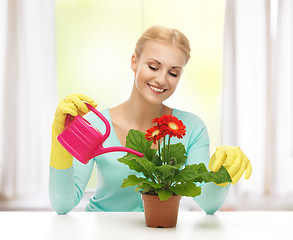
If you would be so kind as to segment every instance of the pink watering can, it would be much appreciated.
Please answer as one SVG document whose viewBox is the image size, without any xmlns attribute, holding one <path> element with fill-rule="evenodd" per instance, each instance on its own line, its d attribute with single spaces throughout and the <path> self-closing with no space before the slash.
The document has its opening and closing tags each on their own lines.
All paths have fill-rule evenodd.
<svg viewBox="0 0 293 240">
<path fill-rule="evenodd" d="M 136 155 L 140 157 L 145 155 L 130 148 L 122 147 L 117 146 L 104 148 L 102 145 L 108 137 L 110 133 L 110 125 L 107 119 L 98 111 L 90 105 L 86 103 L 87 107 L 97 115 L 105 123 L 106 127 L 106 131 L 104 135 L 97 129 L 93 127 L 90 123 L 80 116 L 78 114 L 71 122 L 71 115 L 68 114 L 65 121 L 65 128 L 63 132 L 57 136 L 58 140 L 66 150 L 82 163 L 87 164 L 92 158 L 102 154 L 110 152 L 119 151 L 128 152 Z"/>
</svg>

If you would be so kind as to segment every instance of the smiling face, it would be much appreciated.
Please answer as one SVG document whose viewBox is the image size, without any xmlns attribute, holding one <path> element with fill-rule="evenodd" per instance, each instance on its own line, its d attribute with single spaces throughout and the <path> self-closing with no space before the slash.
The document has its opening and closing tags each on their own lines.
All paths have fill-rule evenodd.
<svg viewBox="0 0 293 240">
<path fill-rule="evenodd" d="M 144 46 L 143 50 L 140 57 L 138 58 L 133 54 L 131 61 L 131 66 L 135 74 L 135 85 L 136 89 L 143 98 L 147 101 L 152 104 L 161 104 L 165 100 L 171 96 L 175 90 L 182 73 L 184 67 L 186 63 L 186 56 L 184 52 L 179 48 L 174 45 L 167 43 L 160 43 L 152 41 L 147 41 Z"/>
</svg>

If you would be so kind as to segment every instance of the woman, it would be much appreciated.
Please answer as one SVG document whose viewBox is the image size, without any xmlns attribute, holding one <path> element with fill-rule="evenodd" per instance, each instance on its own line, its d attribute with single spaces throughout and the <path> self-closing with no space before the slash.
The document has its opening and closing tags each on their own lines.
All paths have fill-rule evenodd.
<svg viewBox="0 0 293 240">
<path fill-rule="evenodd" d="M 172 140 L 182 142 L 186 148 L 187 154 L 186 164 L 190 164 L 204 162 L 212 171 L 218 171 L 222 164 L 226 167 L 235 185 L 246 169 L 245 177 L 249 178 L 251 171 L 251 166 L 249 161 L 238 147 L 220 146 L 210 160 L 209 155 L 209 139 L 206 127 L 200 118 L 190 113 L 170 108 L 162 103 L 173 94 L 190 56 L 190 48 L 188 39 L 179 31 L 160 26 L 153 26 L 145 31 L 137 42 L 134 54 L 131 59 L 131 67 L 134 73 L 134 82 L 132 91 L 129 99 L 120 105 L 110 109 L 105 109 L 102 113 L 109 121 L 112 129 L 109 137 L 103 145 L 104 147 L 121 145 L 125 145 L 127 133 L 131 129 L 136 129 L 144 132 L 152 126 L 152 119 L 167 114 L 171 114 L 182 120 L 186 127 L 186 134 L 183 139 Z M 86 114 L 89 110 L 83 101 L 87 102 L 94 107 L 98 105 L 90 98 L 81 94 L 76 94 L 67 97 L 60 102 L 57 108 L 52 129 L 52 146 L 50 166 L 50 184 L 49 188 L 51 203 L 57 213 L 64 214 L 70 211 L 79 203 L 91 175 L 94 164 L 96 162 L 98 179 L 96 192 L 87 205 L 86 211 L 143 211 L 141 196 L 131 188 L 121 189 L 122 182 L 131 172 L 128 167 L 116 160 L 126 154 L 122 152 L 107 153 L 96 157 L 85 165 L 73 158 L 59 143 L 55 138 L 64 130 L 64 123 L 67 113 L 73 116 Z M 225 200 L 230 185 L 220 186 L 213 183 L 202 185 L 202 194 L 194 199 L 206 213 L 213 213 L 219 209 Z M 85 116 L 90 123 L 103 132 L 104 125 L 98 117 L 91 113 Z"/>
</svg>

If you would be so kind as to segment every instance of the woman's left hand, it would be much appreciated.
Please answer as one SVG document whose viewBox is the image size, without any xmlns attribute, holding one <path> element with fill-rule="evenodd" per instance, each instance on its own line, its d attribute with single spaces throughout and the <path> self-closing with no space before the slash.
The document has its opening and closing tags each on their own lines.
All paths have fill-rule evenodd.
<svg viewBox="0 0 293 240">
<path fill-rule="evenodd" d="M 232 180 L 232 185 L 236 184 L 241 177 L 245 170 L 245 179 L 249 179 L 250 176 L 252 171 L 252 167 L 250 162 L 249 160 L 239 147 L 234 147 L 225 145 L 223 146 L 219 146 L 211 158 L 209 162 L 209 167 L 210 171 L 216 172 L 219 171 L 220 167 L 223 166 L 226 168 Z M 228 183 L 224 183 L 222 184 L 218 184 L 218 185 L 223 187 L 227 185 L 228 185 Z"/>
</svg>

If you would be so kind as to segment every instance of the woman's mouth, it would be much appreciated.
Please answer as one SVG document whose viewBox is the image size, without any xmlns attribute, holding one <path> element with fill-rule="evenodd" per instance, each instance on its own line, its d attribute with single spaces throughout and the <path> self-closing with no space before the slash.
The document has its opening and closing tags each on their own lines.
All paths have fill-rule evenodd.
<svg viewBox="0 0 293 240">
<path fill-rule="evenodd" d="M 147 83 L 147 84 L 151 90 L 155 93 L 162 93 L 168 89 L 161 88 L 156 86 L 151 85 Z"/>
</svg>

